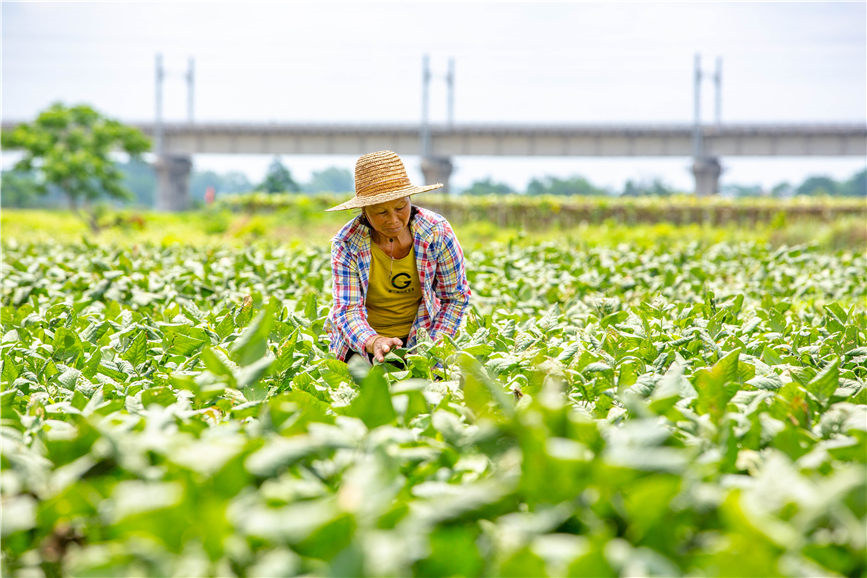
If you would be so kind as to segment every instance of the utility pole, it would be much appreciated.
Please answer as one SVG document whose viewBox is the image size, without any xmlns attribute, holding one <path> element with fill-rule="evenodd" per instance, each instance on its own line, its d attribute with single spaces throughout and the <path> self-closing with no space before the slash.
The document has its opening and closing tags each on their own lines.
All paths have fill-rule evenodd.
<svg viewBox="0 0 867 578">
<path fill-rule="evenodd" d="M 155 83 L 155 116 L 154 139 L 154 150 L 157 156 L 161 155 L 163 151 L 163 137 L 162 92 L 162 85 L 164 77 L 164 71 L 161 53 L 156 53 L 156 60 Z"/>
<path fill-rule="evenodd" d="M 166 74 L 161 53 L 157 53 L 155 60 L 156 67 L 155 76 L 155 103 L 154 146 L 153 151 L 155 156 L 154 167 L 157 176 L 156 209 L 163 211 L 174 211 L 185 210 L 190 206 L 189 181 L 193 162 L 189 155 L 174 153 L 166 150 L 163 113 L 163 85 Z M 194 61 L 190 56 L 188 69 L 185 75 L 188 87 L 188 121 L 193 123 L 193 105 Z"/>
<path fill-rule="evenodd" d="M 431 130 L 429 112 L 429 95 L 431 75 L 429 54 L 424 54 L 422 61 L 422 119 L 420 131 L 421 147 L 420 145 L 421 168 L 425 181 L 431 183 L 439 182 L 444 185 L 443 193 L 449 193 L 449 178 L 453 170 L 453 166 L 450 159 L 446 157 L 434 156 L 431 138 Z M 449 62 L 448 73 L 445 78 L 448 85 L 448 123 L 450 127 L 453 122 L 453 101 L 454 63 L 452 58 Z"/>
<path fill-rule="evenodd" d="M 701 67 L 701 57 L 699 53 L 696 53 L 694 59 L 694 112 L 693 135 L 693 157 L 697 159 L 704 157 L 700 115 L 700 98 L 702 74 Z"/>
<path fill-rule="evenodd" d="M 421 155 L 423 159 L 429 157 L 431 152 L 429 116 L 429 97 L 430 73 L 429 58 L 428 54 L 424 54 L 423 59 L 422 82 L 423 82 L 422 99 Z"/>
<path fill-rule="evenodd" d="M 721 124 L 721 92 L 722 60 L 721 56 L 717 56 L 716 61 L 716 70 L 714 75 L 715 91 L 715 116 L 716 124 L 718 128 Z"/>
<path fill-rule="evenodd" d="M 697 196 L 715 195 L 719 189 L 719 178 L 722 168 L 717 157 L 706 154 L 701 121 L 701 82 L 703 77 L 700 54 L 696 53 L 694 59 L 694 112 L 693 135 L 693 160 L 692 171 L 695 178 L 695 192 Z M 716 65 L 716 72 L 713 78 L 716 86 L 715 103 L 716 124 L 720 125 L 721 101 L 721 58 L 717 56 Z"/>
<path fill-rule="evenodd" d="M 191 125 L 194 121 L 194 64 L 195 62 L 193 57 L 189 57 L 188 62 L 188 70 L 186 74 L 186 78 L 188 91 L 188 121 Z"/>
<path fill-rule="evenodd" d="M 448 70 L 446 77 L 448 91 L 447 112 L 448 126 L 452 129 L 454 122 L 454 57 L 449 57 Z"/>
</svg>

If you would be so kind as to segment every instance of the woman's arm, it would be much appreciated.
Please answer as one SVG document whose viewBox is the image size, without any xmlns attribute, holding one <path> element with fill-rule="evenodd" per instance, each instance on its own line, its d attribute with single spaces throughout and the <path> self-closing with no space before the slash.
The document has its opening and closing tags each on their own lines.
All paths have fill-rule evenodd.
<svg viewBox="0 0 867 578">
<path fill-rule="evenodd" d="M 333 302 L 331 314 L 331 321 L 334 326 L 347 340 L 351 349 L 361 353 L 365 352 L 365 346 L 371 338 L 375 337 L 376 333 L 368 323 L 363 298 L 357 263 L 351 256 L 344 244 L 335 241 L 332 245 L 331 257 L 333 282 Z"/>
<path fill-rule="evenodd" d="M 442 222 L 442 233 L 439 240 L 440 246 L 437 259 L 435 294 L 440 301 L 441 307 L 433 321 L 430 332 L 431 339 L 436 341 L 443 333 L 453 337 L 461 323 L 465 310 L 468 306 L 471 293 L 466 276 L 464 256 L 462 250 L 453 230 L 447 222 Z"/>
</svg>

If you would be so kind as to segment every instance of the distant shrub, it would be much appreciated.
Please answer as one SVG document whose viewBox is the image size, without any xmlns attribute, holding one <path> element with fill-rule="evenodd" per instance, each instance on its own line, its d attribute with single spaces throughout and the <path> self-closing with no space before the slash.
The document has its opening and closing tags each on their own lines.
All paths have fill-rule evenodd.
<svg viewBox="0 0 867 578">
<path fill-rule="evenodd" d="M 223 234 L 228 230 L 231 224 L 232 216 L 228 211 L 222 210 L 217 211 L 209 211 L 204 215 L 203 222 L 203 229 L 206 234 L 213 235 Z"/>
</svg>

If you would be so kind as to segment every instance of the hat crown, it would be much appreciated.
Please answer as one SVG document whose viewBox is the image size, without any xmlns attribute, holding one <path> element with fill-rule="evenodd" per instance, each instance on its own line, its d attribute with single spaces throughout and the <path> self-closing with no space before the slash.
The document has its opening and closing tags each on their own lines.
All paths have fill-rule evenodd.
<svg viewBox="0 0 867 578">
<path fill-rule="evenodd" d="M 441 188 L 441 183 L 422 186 L 413 186 L 408 177 L 403 163 L 397 154 L 389 150 L 385 150 L 363 155 L 357 160 L 355 172 L 355 196 L 351 199 L 325 211 L 332 211 L 359 208 L 392 201 L 419 193 Z"/>
<path fill-rule="evenodd" d="M 397 154 L 389 150 L 385 150 L 363 155 L 357 160 L 355 170 L 355 189 L 356 197 L 369 197 L 409 188 L 411 184 L 402 161 Z"/>
</svg>

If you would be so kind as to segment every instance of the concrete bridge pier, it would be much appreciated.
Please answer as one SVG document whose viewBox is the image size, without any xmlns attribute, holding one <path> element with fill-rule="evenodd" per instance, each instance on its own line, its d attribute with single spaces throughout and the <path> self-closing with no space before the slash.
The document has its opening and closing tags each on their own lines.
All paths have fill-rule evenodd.
<svg viewBox="0 0 867 578">
<path fill-rule="evenodd" d="M 424 185 L 439 183 L 444 185 L 442 192 L 446 194 L 450 194 L 449 185 L 449 179 L 454 167 L 449 157 L 427 157 L 422 159 L 421 164 L 421 170 L 425 179 Z"/>
<path fill-rule="evenodd" d="M 692 170 L 695 180 L 695 194 L 699 197 L 714 195 L 718 194 L 719 190 L 719 178 L 722 171 L 719 159 L 715 157 L 700 157 L 694 159 Z"/>
<path fill-rule="evenodd" d="M 158 157 L 154 165 L 157 176 L 157 188 L 156 209 L 162 211 L 183 211 L 189 209 L 191 205 L 191 199 L 189 190 L 192 161 L 190 155 L 164 154 Z"/>
</svg>

